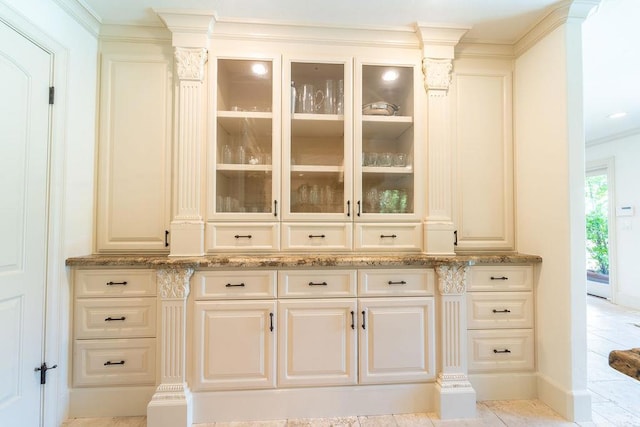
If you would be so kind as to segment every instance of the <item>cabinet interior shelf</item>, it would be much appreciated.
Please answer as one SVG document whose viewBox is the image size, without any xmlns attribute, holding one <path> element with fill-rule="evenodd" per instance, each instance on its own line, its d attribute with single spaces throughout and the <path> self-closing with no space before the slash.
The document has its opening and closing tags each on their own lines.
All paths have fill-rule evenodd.
<svg viewBox="0 0 640 427">
<path fill-rule="evenodd" d="M 343 137 L 344 133 L 344 115 L 318 114 L 305 114 L 297 113 L 293 115 L 291 123 L 291 134 L 295 137 Z"/>
<path fill-rule="evenodd" d="M 226 164 L 221 163 L 217 164 L 217 171 L 225 171 L 248 172 L 268 172 L 272 171 L 272 165 L 261 165 L 239 164 Z"/>
<path fill-rule="evenodd" d="M 363 173 L 368 174 L 409 174 L 413 173 L 413 169 L 411 166 L 399 167 L 378 167 L 366 166 L 362 168 Z"/>
<path fill-rule="evenodd" d="M 384 116 L 362 115 L 362 128 L 363 138 L 395 139 L 399 137 L 405 132 L 413 126 L 413 116 Z"/>
<path fill-rule="evenodd" d="M 257 135 L 266 136 L 270 136 L 272 133 L 272 120 L 273 116 L 271 112 L 246 112 L 224 111 L 219 111 L 217 115 L 218 123 L 224 128 L 226 132 L 232 135 L 240 135 L 242 132 L 244 124 L 246 123 L 251 131 Z"/>
<path fill-rule="evenodd" d="M 291 172 L 314 173 L 344 173 L 344 166 L 310 165 L 292 165 L 291 168 Z"/>
</svg>

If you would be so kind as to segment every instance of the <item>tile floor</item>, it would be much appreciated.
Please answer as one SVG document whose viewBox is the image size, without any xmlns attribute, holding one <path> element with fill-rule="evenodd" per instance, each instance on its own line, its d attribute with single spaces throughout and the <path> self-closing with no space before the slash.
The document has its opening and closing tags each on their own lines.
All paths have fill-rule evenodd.
<svg viewBox="0 0 640 427">
<path fill-rule="evenodd" d="M 611 350 L 640 347 L 640 311 L 629 310 L 613 305 L 605 300 L 594 297 L 587 297 L 588 347 L 588 387 L 592 394 L 593 423 L 579 423 L 581 427 L 592 426 L 605 427 L 640 426 L 640 382 L 611 369 L 608 365 L 608 355 Z M 440 421 L 434 413 L 333 418 L 329 419 L 296 419 L 245 423 L 244 422 L 197 424 L 192 427 L 419 427 L 501 427 L 574 426 L 579 425 L 565 420 L 538 400 L 520 400 L 516 401 L 491 401 L 479 402 L 477 406 L 477 419 Z M 145 417 L 129 417 L 125 418 L 90 418 L 67 420 L 62 427 L 146 427 Z"/>
</svg>

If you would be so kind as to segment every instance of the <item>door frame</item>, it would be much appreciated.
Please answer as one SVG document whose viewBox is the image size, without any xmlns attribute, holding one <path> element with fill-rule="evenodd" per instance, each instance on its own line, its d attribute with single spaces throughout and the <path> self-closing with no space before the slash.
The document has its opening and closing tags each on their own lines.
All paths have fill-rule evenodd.
<svg viewBox="0 0 640 427">
<path fill-rule="evenodd" d="M 50 365 L 58 364 L 58 369 L 51 371 L 47 377 L 47 385 L 42 392 L 41 409 L 41 427 L 57 427 L 66 417 L 68 411 L 69 391 L 68 379 L 69 365 L 69 333 L 70 281 L 65 266 L 66 250 L 64 239 L 64 221 L 65 157 L 66 147 L 65 130 L 67 103 L 66 96 L 67 92 L 68 50 L 51 37 L 27 18 L 0 0 L 0 20 L 21 35 L 51 55 L 51 73 L 50 80 L 55 88 L 57 95 L 54 107 L 49 109 L 49 121 L 47 203 L 47 228 L 44 295 L 44 314 L 43 361 Z"/>
<path fill-rule="evenodd" d="M 617 228 L 616 224 L 615 203 L 616 198 L 615 194 L 615 161 L 614 157 L 600 159 L 586 162 L 585 177 L 594 172 L 602 171 L 607 176 L 608 190 L 608 241 L 609 263 L 609 295 L 607 299 L 616 304 L 617 272 L 617 252 L 616 235 Z M 587 290 L 590 288 L 587 282 Z"/>
</svg>

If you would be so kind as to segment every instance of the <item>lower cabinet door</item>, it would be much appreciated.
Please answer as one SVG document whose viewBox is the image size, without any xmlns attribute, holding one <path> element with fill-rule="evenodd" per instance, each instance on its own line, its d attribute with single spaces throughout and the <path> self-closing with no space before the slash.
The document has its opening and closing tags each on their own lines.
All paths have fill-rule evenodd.
<svg viewBox="0 0 640 427">
<path fill-rule="evenodd" d="M 275 387 L 276 301 L 197 301 L 194 307 L 194 348 L 194 390 L 254 389 Z"/>
<path fill-rule="evenodd" d="M 417 382 L 434 379 L 435 374 L 434 309 L 434 297 L 405 297 L 403 298 L 368 298 L 360 299 L 358 308 L 359 320 L 358 328 L 360 332 L 359 349 L 359 382 L 363 384 L 408 382 Z"/>
<path fill-rule="evenodd" d="M 356 357 L 357 341 L 356 299 L 314 299 L 279 301 L 278 386 L 323 386 L 355 384 L 357 380 Z"/>
</svg>

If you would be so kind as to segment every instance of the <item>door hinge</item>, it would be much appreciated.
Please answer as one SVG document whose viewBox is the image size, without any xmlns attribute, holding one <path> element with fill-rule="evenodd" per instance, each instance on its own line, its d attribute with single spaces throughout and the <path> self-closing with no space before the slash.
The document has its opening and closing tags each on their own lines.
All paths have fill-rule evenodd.
<svg viewBox="0 0 640 427">
<path fill-rule="evenodd" d="M 53 105 L 54 103 L 55 92 L 55 88 L 52 86 L 53 87 L 49 87 L 49 105 Z"/>
<path fill-rule="evenodd" d="M 37 367 L 33 370 L 36 372 L 40 371 L 40 383 L 41 385 L 46 384 L 46 373 L 48 370 L 57 368 L 57 364 L 50 367 L 47 366 L 46 363 L 42 363 L 41 367 Z"/>
</svg>

